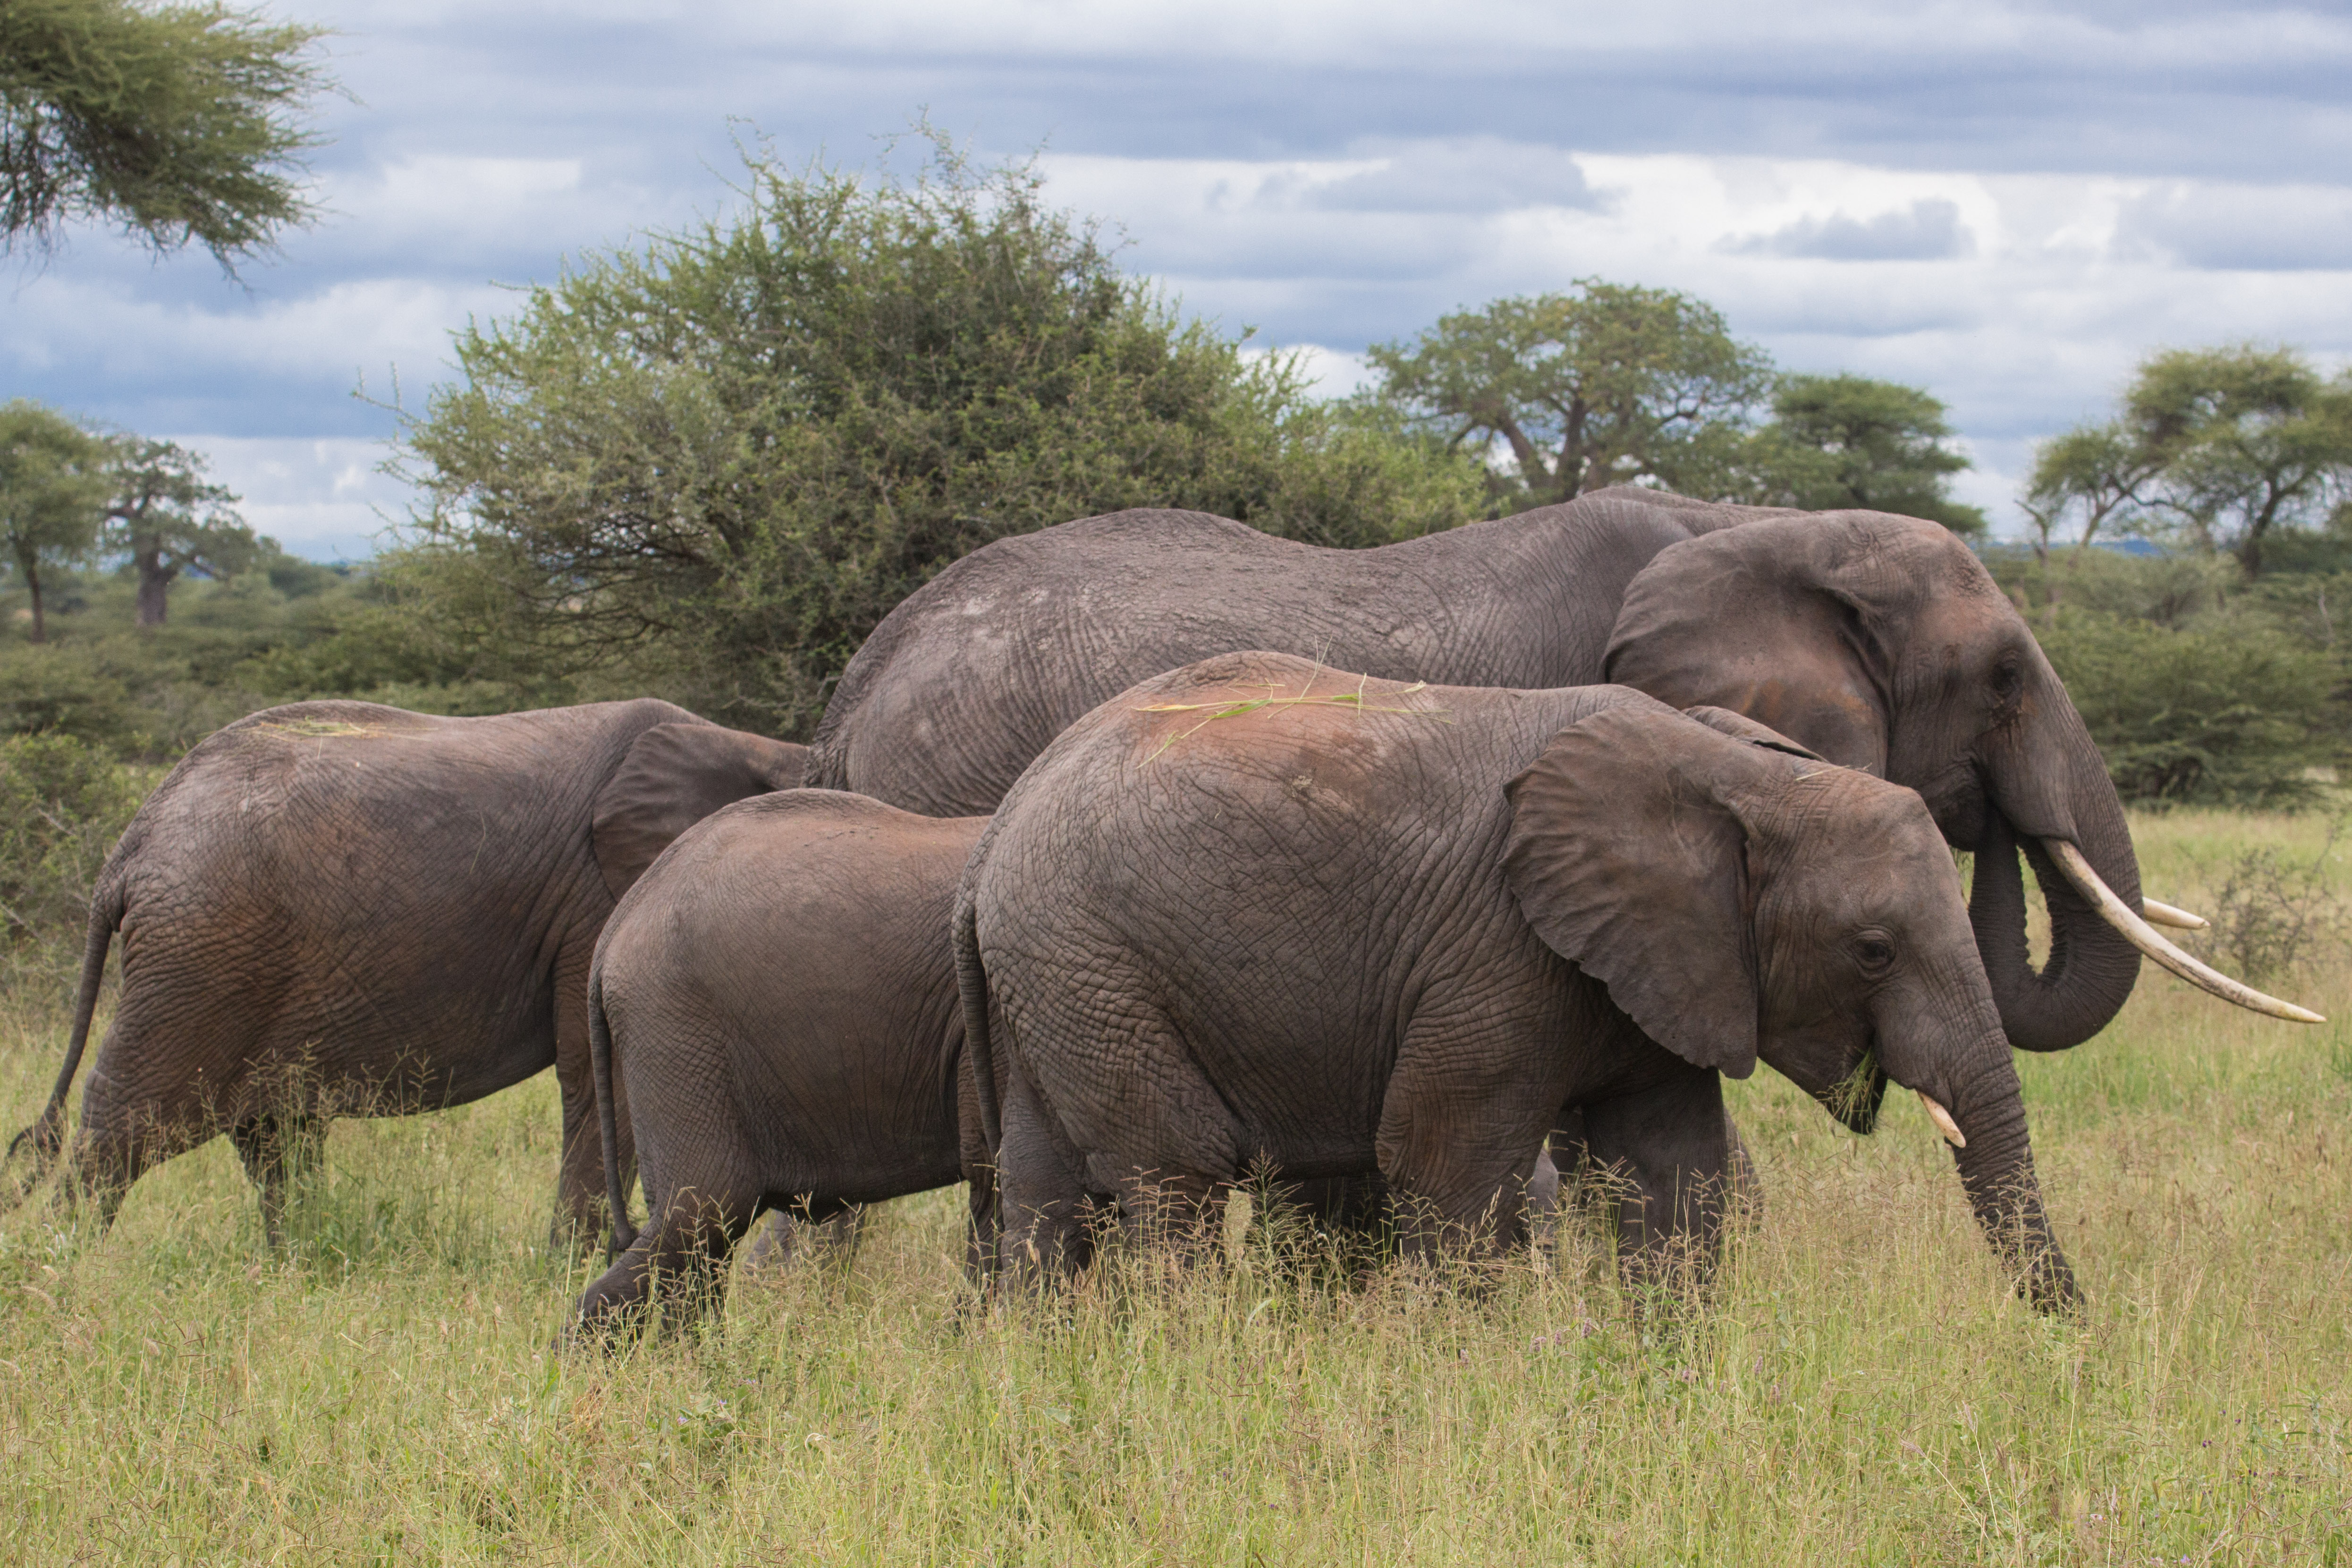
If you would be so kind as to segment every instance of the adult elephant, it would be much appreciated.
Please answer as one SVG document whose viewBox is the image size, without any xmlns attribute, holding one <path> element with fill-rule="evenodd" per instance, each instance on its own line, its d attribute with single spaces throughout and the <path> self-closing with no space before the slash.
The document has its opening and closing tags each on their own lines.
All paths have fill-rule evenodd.
<svg viewBox="0 0 2352 1568">
<path fill-rule="evenodd" d="M 813 742 L 808 781 L 942 816 L 985 813 L 1063 728 L 1128 685 L 1198 658 L 1240 648 L 1275 648 L 1384 679 L 1535 689 L 1615 681 L 1685 708 L 1716 705 L 1761 721 L 1830 760 L 1918 790 L 1949 845 L 1979 852 L 1971 918 L 2011 1043 L 2042 1051 L 2076 1045 L 2100 1030 L 2129 995 L 2142 951 L 2229 1000 L 2309 1021 L 2310 1016 L 2214 975 L 2148 927 L 2124 812 L 2096 746 L 2028 628 L 1969 549 L 1940 525 L 1870 510 L 1814 513 L 1704 503 L 1621 486 L 1516 516 L 1362 552 L 1304 546 L 1198 512 L 1132 510 L 995 542 L 960 561 L 895 608 L 851 661 Z M 2048 962 L 2038 973 L 2027 961 L 2020 843 L 2044 889 L 2053 929 Z"/>
<path fill-rule="evenodd" d="M 443 718 L 351 700 L 271 708 L 226 727 L 191 751 L 142 806 L 106 862 L 94 891 L 69 1050 L 45 1110 L 9 1147 L 19 1203 L 54 1165 L 113 932 L 122 932 L 121 999 L 84 1092 L 68 1194 L 93 1199 L 105 1221 L 145 1169 L 227 1131 L 262 1194 L 265 1221 L 277 1239 L 287 1176 L 335 1116 L 394 1114 L 470 1102 L 555 1065 L 563 1100 L 557 1226 L 593 1226 L 604 1200 L 584 1012 L 585 981 L 597 936 L 618 898 L 679 830 L 730 801 L 800 784 L 805 749 L 722 728 L 662 700 L 639 700 L 479 718 Z"/>
<path fill-rule="evenodd" d="M 1514 1242 L 1538 1142 L 1570 1112 L 1580 1114 L 1593 1161 L 1630 1184 L 1618 1225 L 1635 1273 L 1654 1275 L 1685 1244 L 1708 1257 L 1733 1155 L 1719 1080 L 1767 1061 L 1859 1131 L 1869 1130 L 1889 1079 L 1919 1092 L 1954 1149 L 1971 1208 L 2042 1306 L 2071 1303 L 2076 1287 L 2041 1205 L 2018 1080 L 1948 850 L 1916 794 L 1821 761 L 1752 722 L 1714 709 L 1684 713 L 1621 686 L 1530 691 L 1400 686 L 1269 653 L 1209 659 L 1146 682 L 1074 724 L 1022 775 L 972 851 L 955 905 L 955 954 L 978 1109 L 996 1160 L 1004 1263 L 1024 1273 L 1083 1261 L 1088 1205 L 1111 1202 L 1134 1219 L 1173 1199 L 1212 1209 L 1255 1169 L 1307 1181 L 1379 1173 L 1416 1248 Z"/>
</svg>

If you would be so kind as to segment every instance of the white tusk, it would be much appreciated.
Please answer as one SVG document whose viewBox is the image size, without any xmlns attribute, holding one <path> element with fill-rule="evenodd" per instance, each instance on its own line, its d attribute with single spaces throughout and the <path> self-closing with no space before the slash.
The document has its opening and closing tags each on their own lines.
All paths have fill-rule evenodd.
<svg viewBox="0 0 2352 1568">
<path fill-rule="evenodd" d="M 2184 952 L 2154 930 L 2103 882 L 2074 844 L 2050 837 L 2040 842 L 2072 882 L 2096 907 L 2100 914 L 2147 955 L 2182 978 L 2216 995 L 2253 1011 L 2289 1021 L 2315 1024 L 2326 1022 L 2322 1015 L 2270 996 L 2219 973 Z"/>
<path fill-rule="evenodd" d="M 1957 1123 L 1946 1108 L 1923 1091 L 1916 1091 L 1931 1121 L 1946 1141 L 1955 1149 L 1965 1149 L 1967 1142 Z"/>
<path fill-rule="evenodd" d="M 2174 906 L 2143 897 L 2143 909 L 2146 920 L 2154 924 L 2192 931 L 2208 929 L 2210 922 L 2200 916 Z"/>
</svg>

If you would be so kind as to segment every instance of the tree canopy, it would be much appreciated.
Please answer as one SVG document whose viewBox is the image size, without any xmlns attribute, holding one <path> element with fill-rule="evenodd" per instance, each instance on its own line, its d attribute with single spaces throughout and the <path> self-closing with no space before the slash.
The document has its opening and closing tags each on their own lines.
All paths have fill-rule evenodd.
<svg viewBox="0 0 2352 1568">
<path fill-rule="evenodd" d="M 2249 575 L 2262 572 L 2266 550 L 2279 536 L 2315 528 L 2352 494 L 2352 370 L 2326 378 L 2300 353 L 2282 347 L 2242 345 L 2161 352 L 2141 363 L 2114 418 L 2076 427 L 2039 447 L 2021 504 L 2035 525 L 2042 552 L 2071 531 L 2080 552 L 2104 530 L 2173 539 L 2202 551 L 2231 552 Z"/>
<path fill-rule="evenodd" d="M 266 21 L 214 0 L 152 6 L 117 0 L 10 0 L 0 7 L 0 242 L 31 236 L 47 241 L 66 222 L 111 221 L 161 252 L 200 244 L 226 268 L 268 247 L 283 229 L 307 222 L 315 210 L 301 188 L 302 153 L 318 142 L 303 122 L 305 106 L 329 82 L 310 51 L 321 28 Z"/>
<path fill-rule="evenodd" d="M 633 668 L 683 701 L 785 733 L 814 723 L 829 681 L 889 607 L 946 563 L 992 539 L 1125 506 L 1213 510 L 1277 534 L 1338 545 L 1384 542 L 1476 516 L 1484 481 L 1477 463 L 1412 434 L 1383 406 L 1316 401 L 1297 363 L 1180 317 L 1147 283 L 1119 271 L 1093 227 L 1047 205 L 1031 166 L 975 167 L 937 139 L 919 174 L 788 168 L 751 149 L 739 210 L 631 250 L 593 255 L 526 296 L 513 319 L 469 327 L 454 342 L 459 379 L 436 390 L 404 434 L 405 469 L 427 498 L 403 552 L 386 564 L 450 634 L 502 672 Z"/>
<path fill-rule="evenodd" d="M 1383 392 L 1454 445 L 1507 447 L 1527 504 L 1557 502 L 1609 484 L 1653 480 L 1675 489 L 1697 489 L 1725 465 L 1727 445 L 1738 439 L 1748 409 L 1770 387 L 1770 363 L 1760 349 L 1736 341 L 1715 309 L 1679 292 L 1586 279 L 1569 291 L 1498 300 L 1481 309 L 1447 315 L 1411 342 L 1372 344 L 1366 356 L 1384 377 Z"/>
<path fill-rule="evenodd" d="M 183 574 L 229 575 L 255 562 L 263 547 L 234 509 L 238 497 L 205 479 L 206 459 L 175 444 L 133 436 L 110 439 L 102 470 L 107 489 L 105 545 L 127 556 L 138 574 L 137 620 L 142 627 L 166 624 L 170 584 Z"/>
<path fill-rule="evenodd" d="M 1942 444 L 1954 435 L 1940 403 L 1925 390 L 1855 375 L 1787 374 L 1780 378 L 1771 395 L 1771 419 L 1758 431 L 1737 459 L 1742 477 L 1720 488 L 1738 499 L 1809 510 L 1868 509 L 1936 521 L 1966 536 L 1982 536 L 1989 527 L 1982 510 L 1949 499 L 1948 478 L 1970 467 L 1969 459 Z"/>
<path fill-rule="evenodd" d="M 107 484 L 102 469 L 107 447 L 70 419 L 37 403 L 18 399 L 0 407 L 0 538 L 5 538 L 10 563 L 28 592 L 32 642 L 46 640 L 46 617 L 42 576 L 45 569 L 66 565 L 88 556 L 96 544 Z"/>
</svg>

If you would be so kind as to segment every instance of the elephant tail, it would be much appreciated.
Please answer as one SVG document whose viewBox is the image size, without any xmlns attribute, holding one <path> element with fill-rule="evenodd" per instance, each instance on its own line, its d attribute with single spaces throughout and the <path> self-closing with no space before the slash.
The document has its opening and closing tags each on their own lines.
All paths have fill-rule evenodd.
<svg viewBox="0 0 2352 1568">
<path fill-rule="evenodd" d="M 102 984 L 103 972 L 112 938 L 123 917 L 128 900 L 123 878 L 104 877 L 91 900 L 78 997 L 68 1048 L 49 1098 L 38 1119 L 14 1137 L 0 1162 L 0 1173 L 17 1166 L 20 1152 L 29 1156 L 30 1169 L 0 1175 L 0 1212 L 18 1205 L 52 1172 L 62 1146 L 66 1104 L 86 1047 Z"/>
<path fill-rule="evenodd" d="M 629 1218 L 619 1153 L 617 1118 L 612 1063 L 612 1041 L 604 1001 L 601 958 L 593 967 L 589 984 L 589 1027 L 593 1078 L 598 1110 L 604 1165 L 611 1220 L 608 1264 L 634 1245 L 637 1232 Z"/>
<path fill-rule="evenodd" d="M 955 966 L 964 1024 L 966 1048 L 972 1071 L 983 1136 L 992 1152 L 1001 1145 L 1001 1119 L 990 1034 L 988 984 L 976 938 L 975 870 L 982 865 L 988 841 L 984 833 L 959 886 L 952 927 Z"/>
</svg>

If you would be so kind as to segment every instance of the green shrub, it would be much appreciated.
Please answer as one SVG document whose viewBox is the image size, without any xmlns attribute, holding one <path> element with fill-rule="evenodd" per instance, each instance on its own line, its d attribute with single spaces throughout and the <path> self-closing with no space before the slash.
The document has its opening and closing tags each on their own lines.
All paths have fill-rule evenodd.
<svg viewBox="0 0 2352 1568">
<path fill-rule="evenodd" d="M 2305 804 L 2316 794 L 2309 771 L 2333 764 L 2340 752 L 2341 718 L 2335 700 L 2342 668 L 2331 652 L 2306 645 L 2267 616 L 2252 613 L 2208 615 L 2179 628 L 2078 607 L 2060 615 L 2055 625 L 2036 627 L 2043 647 L 2105 757 L 2110 773 L 2126 799 L 2143 802 L 2290 805 Z"/>
<path fill-rule="evenodd" d="M 123 764 L 69 733 L 52 733 L 0 738 L 0 948 L 13 958 L 70 960 L 79 951 L 91 890 L 109 851 L 160 774 L 154 768 Z"/>
</svg>

